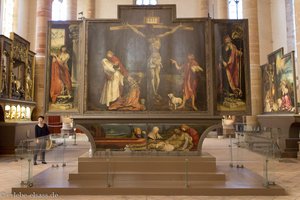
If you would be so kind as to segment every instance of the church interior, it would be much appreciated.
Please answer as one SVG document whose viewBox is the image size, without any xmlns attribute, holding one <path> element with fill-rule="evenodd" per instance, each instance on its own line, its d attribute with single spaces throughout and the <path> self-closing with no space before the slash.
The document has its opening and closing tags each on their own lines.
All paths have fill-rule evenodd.
<svg viewBox="0 0 300 200">
<path fill-rule="evenodd" d="M 266 199 L 300 199 L 300 114 L 299 61 L 300 51 L 300 0 L 98 0 L 0 0 L 0 187 L 0 199 L 143 199 L 148 200 L 187 199 L 239 199 L 243 200 Z"/>
</svg>

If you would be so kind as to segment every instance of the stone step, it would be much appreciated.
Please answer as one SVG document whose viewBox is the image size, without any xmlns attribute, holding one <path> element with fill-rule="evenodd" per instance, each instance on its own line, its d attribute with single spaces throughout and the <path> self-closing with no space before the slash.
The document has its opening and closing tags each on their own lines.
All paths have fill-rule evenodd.
<svg viewBox="0 0 300 200">
<path fill-rule="evenodd" d="M 99 156 L 89 157 L 85 155 L 79 157 L 78 162 L 78 173 L 87 172 L 101 172 L 105 173 L 109 170 L 112 172 L 162 172 L 185 172 L 186 168 L 191 172 L 216 172 L 216 158 L 208 154 L 204 154 L 200 156 L 199 155 L 173 156 L 160 155 L 156 156 L 150 155 L 139 156 L 120 152 L 120 155 L 116 155 L 116 151 L 114 156 Z M 189 154 L 194 152 L 186 152 Z"/>
<path fill-rule="evenodd" d="M 264 178 L 246 168 L 240 169 L 229 167 L 227 164 L 216 167 L 218 175 L 220 171 L 226 175 L 226 180 L 204 181 L 199 174 L 205 174 L 204 172 L 198 173 L 190 172 L 188 179 L 178 179 L 185 173 L 182 171 L 177 173 L 171 172 L 147 172 L 145 178 L 142 178 L 144 172 L 124 173 L 117 172 L 121 176 L 109 176 L 105 178 L 100 176 L 101 179 L 81 179 L 77 177 L 79 179 L 68 180 L 69 174 L 73 174 L 78 171 L 76 166 L 69 166 L 54 168 L 49 168 L 33 177 L 33 187 L 27 187 L 18 185 L 12 189 L 12 194 L 46 194 L 50 195 L 54 193 L 58 195 L 173 195 L 180 195 L 191 196 L 189 195 L 218 196 L 234 195 L 236 196 L 249 195 L 253 196 L 268 195 L 272 196 L 285 195 L 285 190 L 281 187 L 277 185 L 272 185 L 265 187 L 263 183 L 265 182 Z M 160 175 L 165 173 L 165 179 L 155 180 L 151 180 Z M 176 179 L 166 179 L 173 174 L 179 174 Z M 135 174 L 131 178 L 131 174 Z M 201 178 L 198 180 L 194 179 Z"/>
<path fill-rule="evenodd" d="M 126 172 L 120 173 L 122 172 L 115 173 L 110 171 L 108 175 L 108 173 L 70 173 L 69 176 L 69 181 L 80 180 L 101 180 L 112 179 L 115 181 L 153 181 L 158 180 L 165 181 L 169 180 L 170 181 L 183 181 L 187 179 L 187 180 L 194 181 L 225 181 L 225 175 L 226 174 L 217 172 L 215 173 L 180 173 L 175 173 L 167 172 L 163 173 L 159 172 L 155 173 L 143 172 L 138 173 L 136 172 Z"/>
<path fill-rule="evenodd" d="M 256 186 L 241 185 L 235 184 L 227 184 L 223 182 L 213 181 L 209 182 L 205 181 L 191 181 L 187 183 L 184 181 L 147 181 L 142 183 L 135 181 L 131 181 L 115 183 L 109 183 L 105 181 L 72 181 L 66 186 L 54 186 L 40 187 L 36 186 L 32 187 L 20 187 L 12 188 L 12 193 L 19 194 L 45 194 L 52 195 L 50 194 L 63 195 L 170 195 L 175 196 L 179 195 L 190 196 L 194 195 L 201 196 L 243 196 L 247 195 L 256 196 L 275 196 L 286 195 L 285 190 L 278 186 L 263 187 L 261 183 Z"/>
<path fill-rule="evenodd" d="M 129 162 L 149 162 L 153 161 L 158 162 L 171 161 L 179 161 L 184 162 L 187 160 L 193 162 L 191 161 L 204 162 L 216 162 L 216 158 L 208 154 L 206 155 L 202 155 L 186 156 L 182 155 L 163 156 L 159 155 L 155 156 L 151 155 L 136 156 L 132 155 L 124 156 L 123 155 L 117 156 L 110 156 L 100 155 L 102 156 L 89 157 L 85 154 L 77 159 L 80 162 L 94 162 L 92 161 L 99 162 L 106 162 L 108 158 L 111 161 L 117 161 L 122 162 L 120 161 Z"/>
<path fill-rule="evenodd" d="M 130 161 L 106 160 L 93 160 L 95 161 L 83 162 L 79 161 L 78 166 L 78 173 L 85 172 L 107 172 L 108 170 L 116 172 L 174 172 L 185 172 L 187 167 L 189 172 L 216 172 L 216 162 L 200 162 L 185 160 L 172 161 L 168 160 L 162 161 L 152 161 L 154 160 L 146 161 L 143 160 L 139 161 Z"/>
<path fill-rule="evenodd" d="M 281 155 L 282 158 L 297 158 L 297 156 L 298 152 L 296 151 L 284 151 L 286 152 L 282 152 Z"/>
</svg>

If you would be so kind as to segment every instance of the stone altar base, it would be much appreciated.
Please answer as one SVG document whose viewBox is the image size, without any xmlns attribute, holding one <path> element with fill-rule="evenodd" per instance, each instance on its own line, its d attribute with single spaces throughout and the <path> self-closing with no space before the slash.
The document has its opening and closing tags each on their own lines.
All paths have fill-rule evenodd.
<svg viewBox="0 0 300 200">
<path fill-rule="evenodd" d="M 245 168 L 243 169 L 232 168 L 228 165 L 217 166 L 215 158 L 209 154 L 204 154 L 201 156 L 189 155 L 191 156 L 144 156 L 128 155 L 118 156 L 89 158 L 87 154 L 78 158 L 78 169 L 74 166 L 70 166 L 55 168 L 50 168 L 35 176 L 33 182 L 33 187 L 18 187 L 12 188 L 12 193 L 17 193 L 30 194 L 34 193 L 39 194 L 49 194 L 56 193 L 60 195 L 174 195 L 209 195 L 214 196 L 235 195 L 239 196 L 244 195 L 252 195 L 257 196 L 262 195 L 269 196 L 286 195 L 285 190 L 279 186 L 275 186 L 263 187 L 263 178 Z"/>
</svg>

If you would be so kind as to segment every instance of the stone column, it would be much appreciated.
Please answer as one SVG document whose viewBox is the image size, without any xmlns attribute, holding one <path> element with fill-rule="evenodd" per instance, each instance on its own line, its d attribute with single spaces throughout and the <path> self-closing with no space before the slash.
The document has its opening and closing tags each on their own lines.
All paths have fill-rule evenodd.
<svg viewBox="0 0 300 200">
<path fill-rule="evenodd" d="M 66 4 L 66 20 L 76 20 L 77 18 L 77 0 L 64 0 Z"/>
<path fill-rule="evenodd" d="M 211 18 L 216 19 L 227 19 L 228 17 L 228 0 L 209 0 L 208 2 L 209 14 Z"/>
<path fill-rule="evenodd" d="M 35 82 L 35 98 L 37 103 L 36 108 L 36 112 L 33 114 L 38 115 L 43 114 L 44 110 L 44 103 L 45 95 L 49 95 L 44 93 L 45 85 L 44 86 L 45 82 L 44 83 L 45 77 L 45 66 L 46 58 L 45 60 L 46 47 L 47 37 L 46 39 L 48 25 L 48 21 L 51 20 L 52 0 L 38 0 L 37 2 L 36 17 L 36 40 L 35 44 L 36 59 Z"/>
<path fill-rule="evenodd" d="M 209 12 L 209 0 L 198 0 L 199 10 L 199 17 L 207 17 Z"/>
<path fill-rule="evenodd" d="M 30 49 L 33 51 L 35 51 L 36 33 L 36 11 L 37 1 L 35 0 L 29 0 L 25 2 L 29 2 L 28 16 L 27 25 L 26 23 L 27 29 L 27 33 L 28 39 L 30 42 Z"/>
<path fill-rule="evenodd" d="M 287 51 L 285 52 L 289 52 L 295 50 L 295 31 L 294 24 L 295 20 L 293 0 L 285 0 L 286 10 L 286 15 L 287 33 Z"/>
<path fill-rule="evenodd" d="M 295 20 L 296 30 L 296 45 L 297 53 L 296 57 L 297 57 L 296 63 L 296 67 L 297 85 L 297 94 L 298 100 L 299 102 L 300 96 L 299 80 L 300 74 L 300 70 L 298 69 L 300 66 L 300 2 L 299 0 L 295 0 L 294 3 Z"/>
<path fill-rule="evenodd" d="M 243 0 L 243 14 L 244 18 L 248 19 L 249 27 L 249 42 L 250 64 L 250 69 L 251 91 L 252 116 L 250 117 L 247 117 L 247 123 L 256 123 L 256 115 L 261 113 L 262 108 L 261 85 L 261 76 L 259 55 L 259 40 L 258 23 L 257 0 Z"/>
<path fill-rule="evenodd" d="M 95 6 L 96 8 L 95 0 L 88 0 L 84 1 L 86 2 L 86 10 L 84 12 L 84 17 L 87 18 L 95 18 Z"/>
<path fill-rule="evenodd" d="M 215 9 L 214 14 L 215 12 L 215 17 L 213 18 L 220 19 L 227 19 L 228 17 L 228 0 L 215 0 Z"/>
<path fill-rule="evenodd" d="M 271 0 L 265 0 L 263 1 L 258 1 L 258 14 L 259 22 L 258 20 L 259 28 L 259 34 L 260 54 L 260 64 L 264 64 L 268 62 L 268 57 L 267 55 L 271 53 L 273 50 L 273 46 L 272 27 L 271 6 Z"/>
</svg>

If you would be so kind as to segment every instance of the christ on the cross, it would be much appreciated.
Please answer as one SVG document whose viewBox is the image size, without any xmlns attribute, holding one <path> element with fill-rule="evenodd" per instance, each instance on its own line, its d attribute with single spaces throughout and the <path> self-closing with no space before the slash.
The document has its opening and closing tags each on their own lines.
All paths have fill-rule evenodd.
<svg viewBox="0 0 300 200">
<path fill-rule="evenodd" d="M 153 92 L 155 97 L 159 99 L 160 99 L 160 94 L 159 96 L 158 91 L 160 83 L 160 74 L 161 68 L 163 68 L 161 55 L 160 54 L 161 42 L 161 38 L 163 38 L 174 33 L 178 30 L 180 29 L 189 30 L 193 30 L 193 28 L 180 24 L 174 27 L 170 27 L 161 25 L 156 25 L 156 27 L 161 28 L 166 28 L 170 29 L 169 31 L 159 34 L 156 35 L 151 32 L 150 34 L 141 32 L 138 28 L 142 28 L 146 26 L 140 25 L 132 25 L 128 23 L 127 23 L 121 28 L 128 28 L 132 30 L 135 33 L 144 38 L 148 40 L 149 46 L 150 54 L 148 58 L 147 65 L 150 71 L 151 77 L 151 83 Z M 111 30 L 117 30 L 120 28 L 112 28 L 111 26 Z"/>
</svg>

